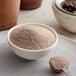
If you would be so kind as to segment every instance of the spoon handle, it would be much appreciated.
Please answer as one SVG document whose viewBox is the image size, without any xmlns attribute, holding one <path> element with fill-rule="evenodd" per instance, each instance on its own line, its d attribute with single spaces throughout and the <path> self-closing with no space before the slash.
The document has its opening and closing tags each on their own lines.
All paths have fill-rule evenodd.
<svg viewBox="0 0 76 76">
<path fill-rule="evenodd" d="M 65 69 L 63 69 L 64 74 L 67 76 L 71 76 L 69 72 Z"/>
</svg>

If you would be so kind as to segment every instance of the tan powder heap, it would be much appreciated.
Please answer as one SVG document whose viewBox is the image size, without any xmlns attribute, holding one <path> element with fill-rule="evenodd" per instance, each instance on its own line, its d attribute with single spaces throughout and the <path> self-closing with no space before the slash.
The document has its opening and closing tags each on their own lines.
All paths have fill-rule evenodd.
<svg viewBox="0 0 76 76">
<path fill-rule="evenodd" d="M 33 25 L 29 25 L 27 26 L 23 26 L 19 27 L 13 31 L 10 37 L 10 38 L 12 42 L 13 43 L 19 47 L 26 49 L 33 50 L 38 50 L 46 48 L 52 45 L 55 41 L 55 37 L 53 33 L 53 32 L 48 29 L 41 26 Z"/>
<path fill-rule="evenodd" d="M 54 57 L 49 60 L 49 64 L 53 71 L 56 72 L 63 72 L 63 71 L 68 69 L 69 65 L 69 62 L 66 58 L 62 57 Z"/>
</svg>

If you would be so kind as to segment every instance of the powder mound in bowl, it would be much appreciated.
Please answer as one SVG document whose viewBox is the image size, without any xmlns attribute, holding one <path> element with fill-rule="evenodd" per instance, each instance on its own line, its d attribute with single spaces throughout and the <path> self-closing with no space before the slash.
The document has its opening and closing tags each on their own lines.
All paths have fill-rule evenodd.
<svg viewBox="0 0 76 76">
<path fill-rule="evenodd" d="M 14 32 L 11 32 L 10 39 L 12 43 L 21 48 L 32 50 L 38 50 L 46 48 L 51 46 L 55 41 L 55 36 L 53 32 L 46 28 L 41 26 L 35 25 L 28 25 L 26 26 L 22 26 L 17 28 L 12 31 Z"/>
</svg>

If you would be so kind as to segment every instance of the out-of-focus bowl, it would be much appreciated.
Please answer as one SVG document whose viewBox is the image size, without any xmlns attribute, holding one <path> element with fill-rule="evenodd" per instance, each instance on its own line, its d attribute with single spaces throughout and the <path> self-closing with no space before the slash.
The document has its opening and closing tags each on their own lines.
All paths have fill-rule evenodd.
<svg viewBox="0 0 76 76">
<path fill-rule="evenodd" d="M 67 11 L 62 8 L 61 7 L 61 3 L 65 0 L 53 0 L 52 5 L 52 9 L 53 7 L 54 14 L 58 22 L 62 27 L 71 32 L 76 33 L 76 14 L 72 13 L 71 13 Z"/>
</svg>

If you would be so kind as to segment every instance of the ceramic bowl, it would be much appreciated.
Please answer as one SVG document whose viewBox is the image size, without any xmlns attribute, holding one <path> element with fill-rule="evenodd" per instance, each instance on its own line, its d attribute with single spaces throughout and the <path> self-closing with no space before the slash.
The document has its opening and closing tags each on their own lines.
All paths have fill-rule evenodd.
<svg viewBox="0 0 76 76">
<path fill-rule="evenodd" d="M 61 3 L 65 0 L 53 0 L 52 5 L 52 9 L 53 7 L 54 14 L 57 20 L 60 25 L 61 26 L 67 30 L 71 32 L 76 33 L 76 14 L 72 13 L 71 13 L 67 11 L 62 8 L 61 7 Z"/>
<path fill-rule="evenodd" d="M 7 35 L 7 39 L 10 46 L 14 53 L 19 56 L 25 59 L 32 60 L 36 60 L 41 58 L 45 56 L 50 52 L 52 48 L 56 46 L 58 40 L 58 36 L 54 29 L 50 27 L 47 25 L 36 23 L 27 23 L 25 24 L 21 24 L 14 27 L 10 29 Z M 33 24 L 45 27 L 46 28 L 53 32 L 53 33 L 55 37 L 55 42 L 49 47 L 44 49 L 38 50 L 30 50 L 22 48 L 21 48 L 17 46 L 13 43 L 11 42 L 10 37 L 10 36 L 14 29 L 17 29 L 18 27 L 25 26 L 30 26 L 28 25 Z"/>
</svg>

